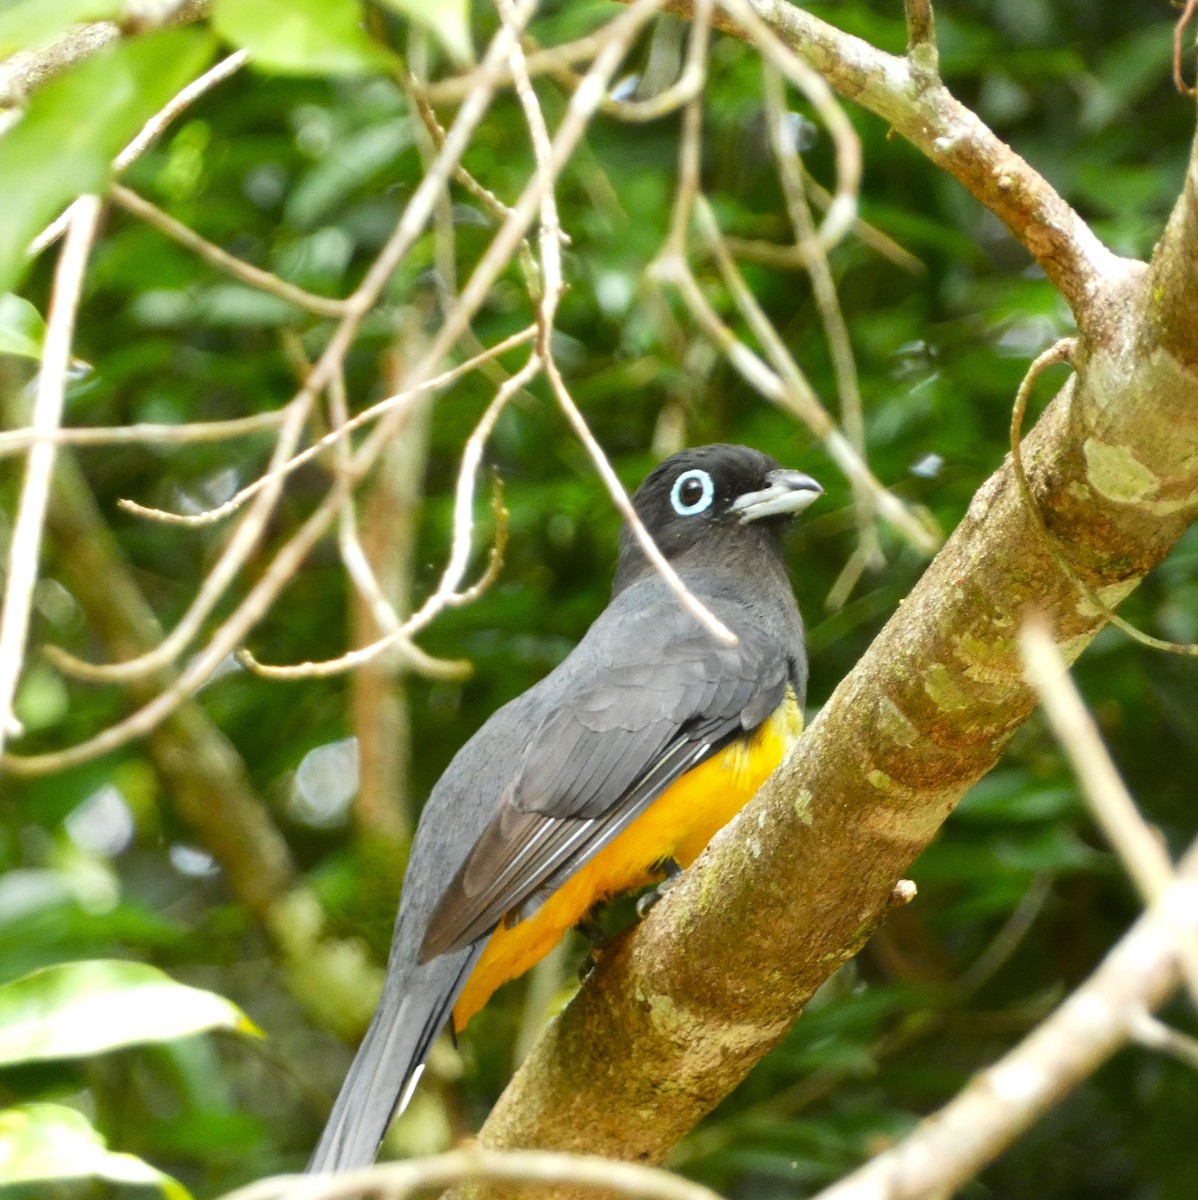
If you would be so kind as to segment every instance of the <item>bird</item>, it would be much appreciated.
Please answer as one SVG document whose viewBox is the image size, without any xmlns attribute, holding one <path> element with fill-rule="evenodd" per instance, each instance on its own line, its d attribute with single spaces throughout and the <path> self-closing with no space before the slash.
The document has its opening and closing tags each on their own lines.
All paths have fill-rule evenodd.
<svg viewBox="0 0 1198 1200">
<path fill-rule="evenodd" d="M 736 636 L 735 645 L 720 640 L 688 610 L 625 523 L 621 530 L 611 600 L 570 654 L 544 678 L 495 712 L 460 749 L 430 793 L 413 838 L 381 998 L 306 1170 L 315 1174 L 369 1166 L 393 1117 L 407 1107 L 434 1039 L 448 1021 L 456 1034 L 501 984 L 527 971 L 604 900 L 676 875 L 749 800 L 801 731 L 808 669 L 802 622 L 782 554 L 781 535 L 789 521 L 823 493 L 817 481 L 746 445 L 714 444 L 679 451 L 652 469 L 632 498 L 635 511 L 686 588 Z"/>
</svg>

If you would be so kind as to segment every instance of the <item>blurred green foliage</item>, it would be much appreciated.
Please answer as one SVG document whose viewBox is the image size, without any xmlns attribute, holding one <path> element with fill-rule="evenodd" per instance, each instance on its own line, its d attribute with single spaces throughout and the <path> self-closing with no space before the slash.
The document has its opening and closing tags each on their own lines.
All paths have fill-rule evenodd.
<svg viewBox="0 0 1198 1200">
<path fill-rule="evenodd" d="M 91 1057 L 130 1046 L 175 1041 L 213 1030 L 259 1032 L 237 1007 L 213 993 L 175 983 L 159 969 L 142 963 L 114 960 L 63 962 L 0 986 L 0 1064 L 6 1067 L 38 1062 Z M 137 1157 L 107 1150 L 102 1136 L 79 1109 L 59 1104 L 33 1103 L 0 1110 L 0 1186 L 24 1184 L 44 1186 L 46 1181 L 93 1179 L 157 1186 L 171 1200 L 189 1200 L 187 1190 Z"/>
<path fill-rule="evenodd" d="M 678 1168 L 736 1197 L 797 1197 L 838 1176 L 942 1103 L 1085 976 L 1139 909 L 1039 719 L 1031 721 L 910 872 L 921 892 L 832 983 L 793 1033 L 676 1152 Z M 46 1099 L 85 1108 L 112 1148 L 137 1153 L 204 1196 L 304 1161 L 351 1050 L 304 1019 L 261 932 L 177 815 L 145 744 L 49 779 L 5 780 L 0 829 L 0 982 L 43 965 L 96 956 L 144 960 L 235 1000 L 270 1036 L 263 1045 L 206 1039 L 0 1073 L 0 1104 Z M 793 580 L 810 629 L 812 709 L 824 700 L 917 578 L 925 563 L 884 531 L 889 562 L 834 613 L 824 600 L 855 543 L 848 486 L 805 432 L 756 397 L 642 275 L 664 238 L 674 183 L 678 118 L 632 127 L 601 116 L 557 189 L 570 244 L 557 350 L 575 395 L 627 484 L 635 485 L 679 424 L 687 441 L 744 440 L 816 475 L 829 490 L 790 543 Z M 867 163 L 861 212 L 925 262 L 914 277 L 852 239 L 832 256 L 865 394 L 869 458 L 878 477 L 952 527 L 1006 451 L 1010 405 L 1029 358 L 1072 327 L 1068 309 L 993 217 L 874 118 L 850 107 Z M 385 77 L 311 79 L 243 73 L 197 104 L 130 173 L 129 184 L 220 245 L 311 290 L 346 295 L 379 248 L 421 175 L 414 120 L 403 94 Z M 1162 0 L 944 0 L 937 13 L 944 73 L 953 91 L 1051 180 L 1117 252 L 1147 256 L 1182 183 L 1195 114 L 1169 83 L 1172 8 Z M 512 531 L 501 581 L 474 606 L 444 614 L 422 640 L 430 652 L 473 660 L 469 682 L 405 681 L 413 738 L 410 794 L 417 808 L 451 755 L 484 717 L 559 661 L 605 603 L 618 524 L 584 455 L 539 382 L 500 419 L 487 453 L 505 481 Z M 223 277 L 153 230 L 114 209 L 92 260 L 75 353 L 92 367 L 70 388 L 67 419 L 86 425 L 227 418 L 278 408 L 295 388 L 284 334 L 315 354 L 330 326 Z M 1083 1086 L 962 1194 L 968 1197 L 1189 1200 L 1198 1174 L 1198 1074 L 1147 1052 L 1125 1051 Z M 341 932 L 384 946 L 395 899 L 335 803 L 314 825 L 302 779 L 344 776 L 352 727 L 344 678 L 282 685 L 230 669 L 203 691 L 201 706 L 231 742 Z M 169 507 L 218 501 L 264 468 L 271 441 L 263 435 L 212 445 L 84 450 L 77 456 L 143 591 L 167 628 L 184 610 L 227 534 L 148 525 L 115 507 L 120 496 Z M 1108 630 L 1083 657 L 1077 675 L 1132 789 L 1175 852 L 1195 834 L 1198 679 L 1192 661 L 1156 658 Z M 729 234 L 789 239 L 762 118 L 758 62 L 740 42 L 716 37 L 704 138 L 704 183 Z M 467 1031 L 457 1055 L 444 1046 L 397 1139 L 405 1149 L 432 1148 L 477 1126 L 509 1076 L 526 984 L 504 990 Z M 347 645 L 348 589 L 333 548 L 323 544 L 250 642 L 264 660 L 333 657 Z M 447 551 L 457 455 L 494 386 L 475 374 L 440 399 L 433 410 L 413 585 L 419 598 L 435 585 Z M 63 680 L 35 653 L 20 694 L 25 753 L 80 741 L 130 710 L 126 693 Z M 418 241 L 348 360 L 354 406 L 386 394 L 378 365 L 403 325 L 435 327 L 438 280 L 431 234 Z M 748 267 L 751 285 L 823 398 L 836 390 L 808 283 L 798 274 Z M 1128 618 L 1163 637 L 1198 639 L 1198 537 L 1193 532 L 1123 608 Z M 466 163 L 500 198 L 513 201 L 531 170 L 527 135 L 516 100 L 505 94 L 474 138 Z M 104 658 L 52 539 L 32 639 Z M 892 51 L 905 39 L 898 0 L 844 0 L 809 6 L 821 16 Z M 529 304 L 513 266 L 473 325 L 488 344 L 528 322 Z M 531 28 L 545 45 L 578 35 L 612 16 L 606 2 L 548 3 Z M 464 191 L 453 192 L 459 262 L 467 268 L 487 246 L 492 221 Z M 269 538 L 275 545 L 322 496 L 327 478 L 315 469 L 294 476 Z M 23 404 L 24 363 L 4 358 L 11 414 Z M 51 264 L 43 258 L 24 291 L 44 313 Z M 821 135 L 806 156 L 816 178 L 831 179 L 831 148 Z M 10 522 L 19 473 L 0 473 L 0 522 Z M 563 114 L 566 96 L 548 81 L 541 90 L 551 123 Z M 387 16 L 378 26 L 402 55 L 407 34 Z M 714 272 L 701 268 L 708 293 L 730 312 Z M 495 21 L 476 7 L 476 44 Z"/>
</svg>

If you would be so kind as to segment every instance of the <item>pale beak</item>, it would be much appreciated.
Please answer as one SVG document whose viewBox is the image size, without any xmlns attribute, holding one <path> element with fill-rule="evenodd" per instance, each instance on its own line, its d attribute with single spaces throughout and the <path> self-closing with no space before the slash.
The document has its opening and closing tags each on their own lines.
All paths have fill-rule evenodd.
<svg viewBox="0 0 1198 1200">
<path fill-rule="evenodd" d="M 769 472 L 766 477 L 769 486 L 761 490 L 743 494 L 737 497 L 731 506 L 731 512 L 739 513 L 742 523 L 778 516 L 790 517 L 802 512 L 825 491 L 811 476 L 792 470 L 780 469 Z"/>
</svg>

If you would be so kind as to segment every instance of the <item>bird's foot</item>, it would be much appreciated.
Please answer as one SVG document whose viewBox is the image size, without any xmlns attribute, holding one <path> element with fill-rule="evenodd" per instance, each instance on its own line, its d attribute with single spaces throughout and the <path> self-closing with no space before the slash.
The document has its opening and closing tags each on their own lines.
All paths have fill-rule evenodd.
<svg viewBox="0 0 1198 1200">
<path fill-rule="evenodd" d="M 681 866 L 671 857 L 663 860 L 658 866 L 665 874 L 665 878 L 650 891 L 639 897 L 636 903 L 636 910 L 638 918 L 643 919 L 657 902 L 676 884 L 683 872 Z"/>
</svg>

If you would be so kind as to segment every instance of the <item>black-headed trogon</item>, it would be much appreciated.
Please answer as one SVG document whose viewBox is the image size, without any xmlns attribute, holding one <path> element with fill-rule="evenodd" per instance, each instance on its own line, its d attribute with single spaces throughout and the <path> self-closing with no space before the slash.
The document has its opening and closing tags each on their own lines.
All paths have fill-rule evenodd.
<svg viewBox="0 0 1198 1200">
<path fill-rule="evenodd" d="M 544 679 L 496 712 L 459 751 L 433 789 L 414 835 L 382 997 L 308 1168 L 311 1172 L 355 1168 L 372 1162 L 389 1122 L 411 1096 L 433 1040 L 449 1017 L 460 1030 L 499 985 L 531 967 L 599 902 L 661 878 L 664 863 L 689 864 L 771 773 L 801 729 L 807 670 L 802 624 L 782 557 L 779 537 L 787 522 L 822 493 L 817 482 L 753 449 L 721 443 L 679 452 L 652 470 L 632 499 L 639 516 L 688 589 L 737 636 L 736 645 L 721 643 L 685 608 L 624 527 L 611 600 L 570 655 Z"/>
</svg>

